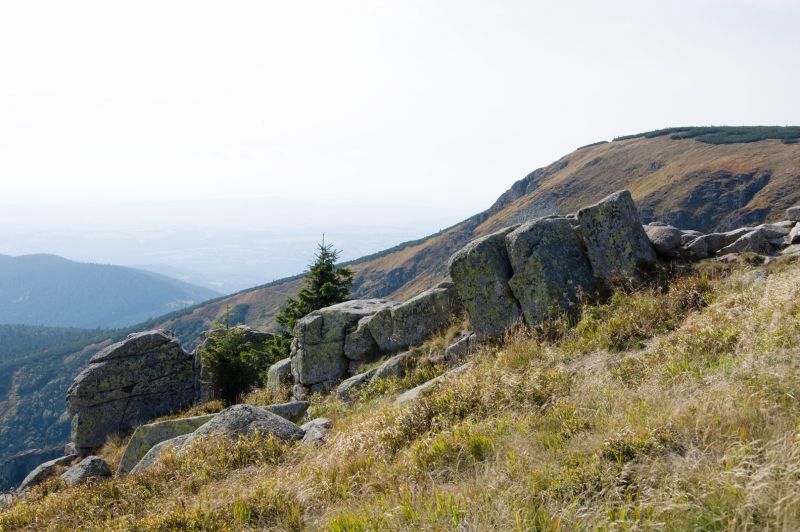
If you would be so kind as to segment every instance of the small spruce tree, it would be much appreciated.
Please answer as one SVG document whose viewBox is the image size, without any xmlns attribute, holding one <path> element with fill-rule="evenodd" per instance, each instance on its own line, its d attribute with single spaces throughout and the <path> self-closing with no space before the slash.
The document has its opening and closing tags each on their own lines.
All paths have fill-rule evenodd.
<svg viewBox="0 0 800 532">
<path fill-rule="evenodd" d="M 312 263 L 304 279 L 304 285 L 296 298 L 288 298 L 276 316 L 276 322 L 281 326 L 281 330 L 271 341 L 268 348 L 272 359 L 279 359 L 285 358 L 289 355 L 293 329 L 297 321 L 311 312 L 344 301 L 348 299 L 353 279 L 353 272 L 347 268 L 337 267 L 336 263 L 340 252 L 334 248 L 332 244 L 326 244 L 324 240 L 319 244 Z"/>
</svg>

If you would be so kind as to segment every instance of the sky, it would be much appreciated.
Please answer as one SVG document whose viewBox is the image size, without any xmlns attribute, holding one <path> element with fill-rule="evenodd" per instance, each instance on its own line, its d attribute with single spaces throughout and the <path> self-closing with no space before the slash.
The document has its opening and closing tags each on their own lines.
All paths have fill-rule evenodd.
<svg viewBox="0 0 800 532">
<path fill-rule="evenodd" d="M 239 229 L 287 234 L 300 225 L 308 234 L 339 233 L 349 245 L 372 229 L 374 247 L 424 235 L 488 207 L 512 182 L 582 145 L 631 133 L 677 125 L 800 125 L 798 53 L 800 49 L 800 0 L 546 1 L 403 0 L 331 1 L 48 1 L 0 2 L 0 224 L 0 253 L 55 252 L 77 259 L 145 264 L 151 257 L 129 256 L 78 242 L 98 232 L 163 238 L 161 231 L 205 231 L 200 239 L 212 251 Z"/>
</svg>

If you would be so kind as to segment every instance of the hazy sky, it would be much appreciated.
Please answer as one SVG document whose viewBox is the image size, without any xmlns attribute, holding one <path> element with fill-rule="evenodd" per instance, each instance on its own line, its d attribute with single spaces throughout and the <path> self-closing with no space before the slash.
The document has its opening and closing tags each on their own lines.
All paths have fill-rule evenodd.
<svg viewBox="0 0 800 532">
<path fill-rule="evenodd" d="M 490 205 L 513 181 L 581 145 L 619 135 L 674 125 L 800 124 L 800 0 L 479 1 L 457 0 L 333 1 L 44 1 L 27 0 L 0 3 L 0 204 L 21 204 L 23 215 L 49 220 L 50 203 L 74 206 L 74 216 L 52 215 L 59 227 L 87 214 L 86 200 L 109 203 L 157 200 L 263 197 L 339 202 L 426 206 L 430 211 L 447 204 L 455 221 Z M 114 216 L 94 221 L 114 225 Z"/>
</svg>

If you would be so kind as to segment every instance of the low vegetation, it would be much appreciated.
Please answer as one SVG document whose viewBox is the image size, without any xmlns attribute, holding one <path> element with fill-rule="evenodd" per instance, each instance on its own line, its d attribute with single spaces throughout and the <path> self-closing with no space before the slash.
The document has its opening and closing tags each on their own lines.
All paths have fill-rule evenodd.
<svg viewBox="0 0 800 532">
<path fill-rule="evenodd" d="M 652 138 L 669 135 L 672 140 L 687 139 L 692 139 L 709 144 L 725 144 L 748 143 L 771 139 L 781 140 L 786 144 L 796 144 L 800 138 L 800 127 L 794 126 L 758 126 L 724 127 L 683 127 L 669 128 L 614 138 L 615 141 L 626 140 L 636 138 Z"/>
<path fill-rule="evenodd" d="M 555 323 L 535 330 L 516 330 L 497 345 L 485 345 L 467 369 L 418 401 L 398 408 L 392 404 L 393 393 L 417 381 L 376 384 L 351 406 L 328 397 L 312 405 L 313 415 L 329 415 L 335 425 L 328 442 L 318 446 L 280 444 L 269 438 L 200 442 L 181 456 L 170 454 L 147 473 L 69 489 L 55 481 L 44 484 L 0 514 L 0 529 L 179 530 L 303 529 L 346 530 L 456 529 L 460 530 L 685 529 L 796 529 L 800 524 L 800 436 L 797 421 L 800 410 L 800 263 L 784 260 L 759 268 L 766 276 L 752 275 L 753 265 L 701 266 L 672 280 L 668 289 L 620 290 L 606 304 L 588 307 L 575 327 Z M 256 391 L 246 399 L 267 403 L 279 397 Z M 109 456 L 120 446 L 111 442 Z"/>
</svg>

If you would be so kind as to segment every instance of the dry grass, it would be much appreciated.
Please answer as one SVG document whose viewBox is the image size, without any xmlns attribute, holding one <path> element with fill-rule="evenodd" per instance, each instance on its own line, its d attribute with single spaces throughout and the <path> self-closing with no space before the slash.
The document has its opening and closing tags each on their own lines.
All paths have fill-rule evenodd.
<svg viewBox="0 0 800 532">
<path fill-rule="evenodd" d="M 666 292 L 648 290 L 618 295 L 608 305 L 587 311 L 578 326 L 568 331 L 518 331 L 499 346 L 483 348 L 469 369 L 415 403 L 399 408 L 392 406 L 390 386 L 351 407 L 328 399 L 313 405 L 320 413 L 334 413 L 334 432 L 323 446 L 284 446 L 268 438 L 204 442 L 183 456 L 170 455 L 149 473 L 72 489 L 48 484 L 0 514 L 0 529 L 175 530 L 309 529 L 348 530 L 456 529 L 460 530 L 687 529 L 719 530 L 790 529 L 800 528 L 800 403 L 800 266 L 783 261 L 769 266 L 765 282 L 742 283 L 740 274 L 750 266 L 735 265 L 680 279 Z M 580 363 L 589 357 L 598 362 L 590 366 Z"/>
</svg>

